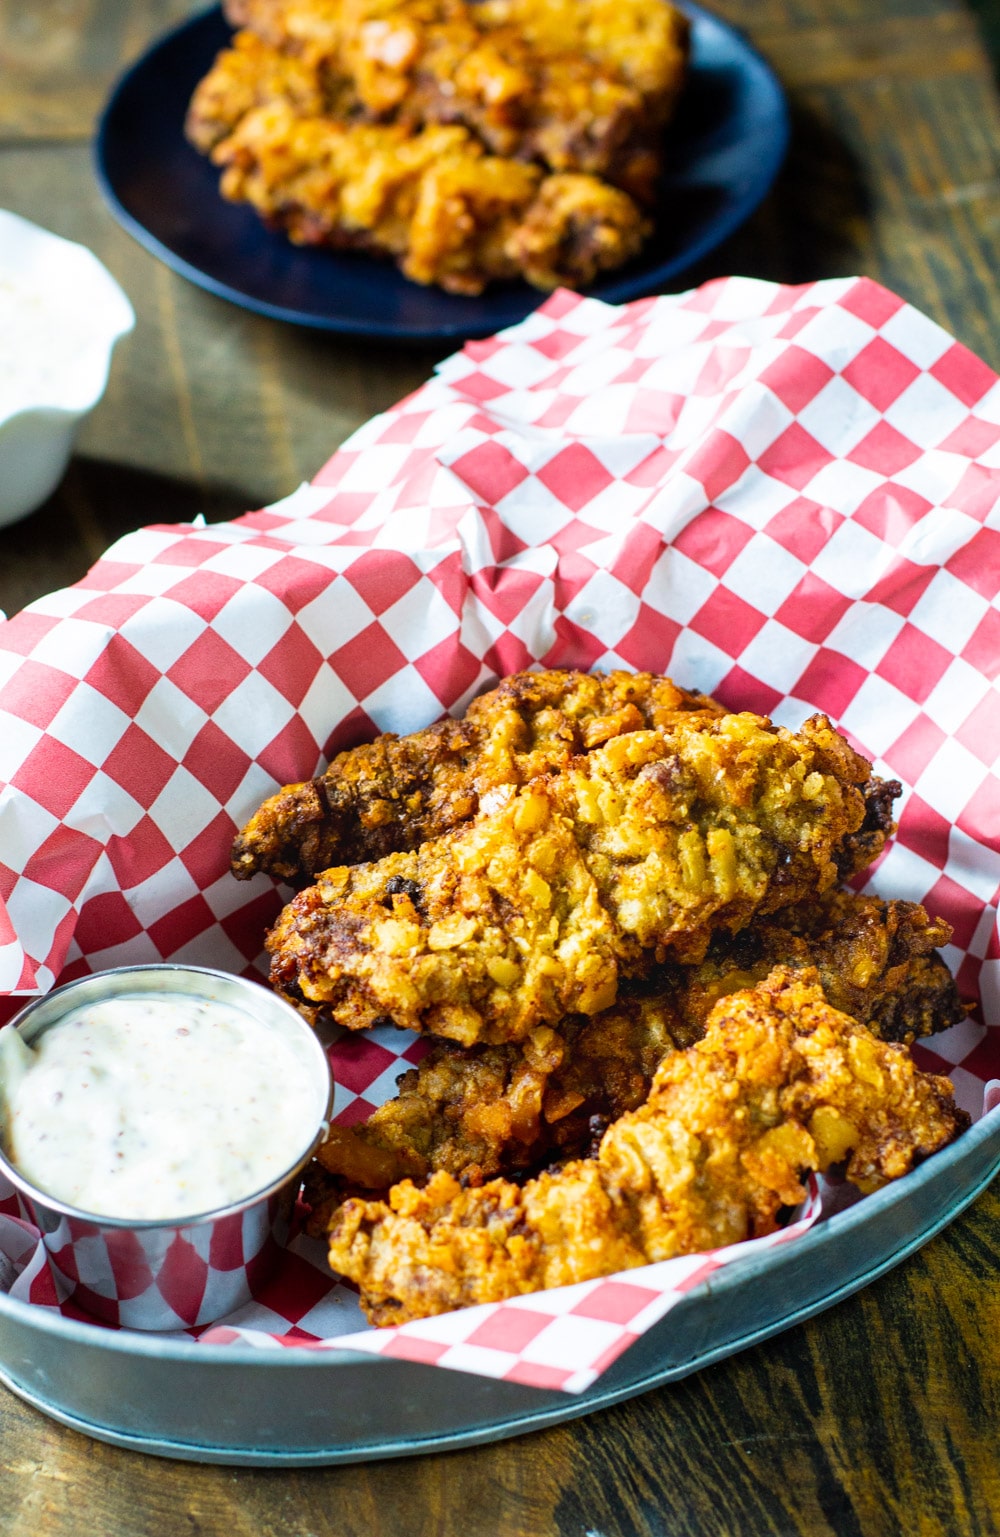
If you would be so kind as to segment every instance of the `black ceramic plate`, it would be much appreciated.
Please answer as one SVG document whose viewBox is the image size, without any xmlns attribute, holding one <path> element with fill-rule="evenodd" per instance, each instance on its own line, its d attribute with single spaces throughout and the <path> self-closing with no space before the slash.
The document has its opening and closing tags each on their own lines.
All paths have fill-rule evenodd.
<svg viewBox="0 0 1000 1537">
<path fill-rule="evenodd" d="M 540 303 L 543 295 L 523 283 L 496 285 L 479 298 L 460 297 L 410 283 L 391 265 L 366 256 L 294 247 L 283 235 L 266 230 L 249 206 L 226 203 L 218 192 L 218 172 L 183 138 L 183 120 L 192 92 L 232 33 L 217 7 L 181 25 L 154 45 L 117 84 L 101 121 L 96 147 L 98 179 L 114 214 L 140 243 L 189 280 L 236 304 L 293 323 L 330 331 L 412 342 L 461 339 L 486 335 L 520 320 Z M 679 114 L 671 127 L 656 230 L 640 256 L 591 291 L 603 300 L 620 302 L 656 291 L 727 237 L 749 216 L 768 190 L 782 162 L 788 139 L 787 111 L 781 89 L 767 65 L 737 32 L 695 5 L 683 5 L 693 22 L 692 70 Z"/>
</svg>

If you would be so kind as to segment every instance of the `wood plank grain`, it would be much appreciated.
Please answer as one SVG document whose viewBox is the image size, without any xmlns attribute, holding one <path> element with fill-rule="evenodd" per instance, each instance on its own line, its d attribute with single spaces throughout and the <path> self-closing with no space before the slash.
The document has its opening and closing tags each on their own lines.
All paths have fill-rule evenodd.
<svg viewBox="0 0 1000 1537">
<path fill-rule="evenodd" d="M 930 17 L 918 26 L 911 17 L 863 18 L 847 30 L 830 25 L 812 25 L 791 30 L 786 27 L 757 30 L 756 41 L 783 78 L 794 86 L 837 85 L 863 80 L 909 77 L 937 79 L 951 75 L 973 75 L 982 69 L 982 42 L 971 17 L 966 14 L 943 14 Z"/>
<path fill-rule="evenodd" d="M 190 0 L 145 0 L 141 6 L 123 5 L 117 0 L 53 0 L 27 5 L 17 0 L 0 0 L 0 141 L 87 141 L 92 135 L 94 123 L 115 77 L 159 34 L 199 7 Z"/>
</svg>

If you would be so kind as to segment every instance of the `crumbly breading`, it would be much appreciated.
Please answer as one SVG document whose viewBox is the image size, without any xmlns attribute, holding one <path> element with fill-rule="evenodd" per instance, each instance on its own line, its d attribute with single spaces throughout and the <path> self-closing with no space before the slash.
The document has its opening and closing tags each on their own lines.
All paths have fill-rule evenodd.
<svg viewBox="0 0 1000 1537">
<path fill-rule="evenodd" d="M 600 892 L 624 933 L 659 959 L 700 961 L 715 930 L 737 933 L 757 913 L 772 912 L 827 889 L 869 863 L 875 833 L 864 833 L 870 812 L 871 766 L 822 715 L 812 716 L 796 733 L 775 726 L 764 717 L 747 712 L 712 717 L 679 715 L 663 730 L 622 734 L 585 757 L 573 761 L 552 783 L 560 809 L 570 820 Z M 891 825 L 883 821 L 877 850 Z"/>
<path fill-rule="evenodd" d="M 702 1033 L 681 1018 L 669 993 L 654 988 L 646 994 L 627 992 L 614 1006 L 591 1018 L 577 1013 L 561 1021 L 557 1029 L 539 1026 L 521 1043 L 463 1048 L 438 1040 L 423 1060 L 400 1078 L 398 1097 L 385 1103 L 363 1125 L 333 1126 L 307 1175 L 306 1190 L 312 1209 L 310 1231 L 323 1233 L 346 1188 L 382 1192 L 405 1177 L 422 1183 L 432 1172 L 443 1170 L 472 1185 L 498 1175 L 537 1170 L 543 1163 L 587 1153 L 613 1119 L 643 1103 L 656 1067 L 667 1051 L 683 1049 Z"/>
<path fill-rule="evenodd" d="M 645 1105 L 619 1119 L 605 1134 L 595 1157 L 571 1163 L 519 1186 L 502 1179 L 464 1190 L 448 1173 L 437 1173 L 422 1190 L 407 1180 L 392 1189 L 387 1203 L 350 1199 L 334 1215 L 328 1257 L 333 1270 L 360 1286 L 366 1315 L 379 1326 L 585 1280 L 681 1255 L 715 1248 L 774 1231 L 780 1211 L 804 1199 L 803 1174 L 846 1161 L 846 1177 L 865 1193 L 879 1188 L 952 1140 L 969 1120 L 955 1105 L 949 1080 L 918 1072 L 905 1047 L 881 1042 L 859 1023 L 827 1005 L 814 973 L 792 974 L 779 968 L 762 984 L 719 1001 L 710 1015 L 703 1041 L 663 1059 Z"/>
<path fill-rule="evenodd" d="M 268 939 L 274 986 L 305 1010 L 355 1030 L 385 1020 L 468 1044 L 523 1039 L 537 1024 L 556 1024 L 567 1012 L 596 1013 L 614 1003 L 620 978 L 644 974 L 654 960 L 700 961 L 716 929 L 737 933 L 753 919 L 825 890 L 856 869 L 851 841 L 865 822 L 870 765 L 819 715 L 794 734 L 752 714 L 712 716 L 678 714 L 664 729 L 627 732 L 522 788 L 501 787 L 483 798 L 476 819 L 459 830 L 373 864 L 331 869 L 285 908 Z"/>
<path fill-rule="evenodd" d="M 304 1010 L 356 1030 L 384 1021 L 462 1041 L 522 1039 L 536 1024 L 554 1022 L 569 1012 L 597 1013 L 615 1000 L 622 950 L 639 956 L 605 908 L 568 820 L 559 814 L 541 780 L 538 788 L 512 792 L 507 803 L 454 834 L 373 864 L 330 869 L 286 907 L 268 937 L 272 985 Z"/>
<path fill-rule="evenodd" d="M 407 278 L 455 293 L 479 294 L 490 280 L 520 276 L 540 287 L 587 285 L 604 268 L 620 265 L 640 250 L 648 224 L 628 195 L 591 177 L 546 176 L 539 166 L 490 155 L 465 128 L 438 126 L 412 131 L 402 124 L 370 126 L 301 115 L 283 101 L 251 109 L 212 151 L 212 160 L 223 169 L 220 187 L 225 198 L 250 203 L 271 226 L 282 228 L 294 242 L 368 251 L 394 258 Z"/>
<path fill-rule="evenodd" d="M 883 1040 L 906 1041 L 944 1029 L 966 1017 L 955 983 L 936 948 L 948 942 L 951 930 L 917 904 L 835 891 L 767 918 L 757 918 L 736 937 L 719 935 L 699 966 L 660 968 L 643 994 L 627 991 L 612 1008 L 595 1017 L 571 1016 L 554 1028 L 538 1027 L 522 1043 L 464 1048 L 437 1041 L 419 1064 L 400 1077 L 397 1097 L 382 1104 L 364 1124 L 332 1128 L 306 1183 L 313 1206 L 312 1231 L 321 1231 L 347 1188 L 384 1191 L 405 1177 L 420 1182 L 439 1170 L 474 1185 L 501 1174 L 536 1171 L 547 1161 L 583 1155 L 608 1124 L 645 1101 L 655 1067 L 666 1053 L 694 1043 L 717 999 L 762 981 L 777 964 L 802 971 L 814 966 L 827 1003 L 863 1022 Z"/>
<path fill-rule="evenodd" d="M 250 28 L 272 47 L 328 62 L 336 56 L 347 34 L 377 22 L 422 29 L 468 17 L 484 36 L 513 29 L 540 58 L 583 57 L 609 68 L 640 90 L 646 100 L 664 113 L 673 104 L 682 81 L 689 45 L 690 24 L 684 14 L 664 0 L 471 0 L 374 0 L 225 0 L 224 11 L 235 28 Z M 401 65 L 413 53 L 415 44 L 387 51 L 402 54 Z"/>
<path fill-rule="evenodd" d="M 670 679 L 647 673 L 584 673 L 562 669 L 516 673 L 473 701 L 462 721 L 447 719 L 402 738 L 389 734 L 338 755 L 319 778 L 286 787 L 266 801 L 235 840 L 231 870 L 242 880 L 262 870 L 295 882 L 337 864 L 365 862 L 413 848 L 470 820 L 478 811 L 480 796 L 502 785 L 521 785 L 540 775 L 566 766 L 572 756 L 594 749 L 621 732 L 665 726 L 679 711 L 724 714 L 722 707 L 703 695 L 679 688 Z"/>
<path fill-rule="evenodd" d="M 661 160 L 660 135 L 679 94 L 687 63 L 688 22 L 662 0 L 646 0 L 642 18 L 634 8 L 600 24 L 592 7 L 588 26 L 568 12 L 550 13 L 545 25 L 532 27 L 523 13 L 458 0 L 247 0 L 227 7 L 233 24 L 250 28 L 269 48 L 286 54 L 349 97 L 351 115 L 378 121 L 404 121 L 416 128 L 436 123 L 460 124 L 473 131 L 494 154 L 536 161 L 551 171 L 585 172 L 605 177 L 644 202 L 652 201 Z M 644 63 L 636 60 L 636 44 L 640 39 Z"/>
<path fill-rule="evenodd" d="M 602 272 L 615 269 L 636 254 L 649 227 L 642 223 L 637 226 L 635 204 L 627 193 L 588 174 L 549 175 L 540 184 L 537 194 L 508 238 L 506 250 L 528 281 L 544 291 L 561 286 L 589 287 Z"/>
<path fill-rule="evenodd" d="M 921 904 L 835 890 L 755 921 L 735 936 L 719 935 L 701 964 L 680 974 L 676 994 L 678 1011 L 689 1026 L 703 1021 L 717 998 L 762 980 L 777 964 L 798 969 L 815 968 L 828 1003 L 862 1022 L 884 1040 L 904 1043 L 946 1029 L 964 1019 L 967 1012 L 939 948 L 950 942 L 951 928 L 944 920 L 930 916 Z"/>
<path fill-rule="evenodd" d="M 484 25 L 511 25 L 517 29 L 533 49 L 543 55 L 580 53 L 614 71 L 640 91 L 656 123 L 668 122 L 683 85 L 689 48 L 689 25 L 684 14 L 662 0 L 480 0 L 476 7 Z"/>
<path fill-rule="evenodd" d="M 539 288 L 584 287 L 637 254 L 652 227 L 638 206 L 654 204 L 661 167 L 663 126 L 673 109 L 686 69 L 689 23 L 664 0 L 644 0 L 649 15 L 627 7 L 616 25 L 592 6 L 588 22 L 554 11 L 541 30 L 528 27 L 524 16 L 461 0 L 232 0 L 229 17 L 242 28 L 195 91 L 186 124 L 189 140 L 222 168 L 222 195 L 249 205 L 295 242 L 391 256 L 411 280 L 461 294 L 479 294 L 490 281 L 522 277 Z"/>
<path fill-rule="evenodd" d="M 231 134 L 243 118 L 254 109 L 276 102 L 288 105 L 301 117 L 311 118 L 337 114 L 336 94 L 327 81 L 298 55 L 282 53 L 268 46 L 253 32 L 246 30 L 235 35 L 232 46 L 219 54 L 211 71 L 199 82 L 188 109 L 185 125 L 187 139 L 206 155 Z"/>
</svg>

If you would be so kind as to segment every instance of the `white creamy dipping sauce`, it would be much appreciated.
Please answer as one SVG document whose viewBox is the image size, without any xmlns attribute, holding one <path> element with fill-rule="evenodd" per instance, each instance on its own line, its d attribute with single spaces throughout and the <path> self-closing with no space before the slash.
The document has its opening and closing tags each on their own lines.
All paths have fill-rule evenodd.
<svg viewBox="0 0 1000 1537">
<path fill-rule="evenodd" d="M 0 276 L 0 419 L 26 407 L 48 405 L 76 408 L 78 397 L 91 393 L 96 344 L 98 359 L 106 352 L 107 322 L 90 314 L 72 294 L 39 288 L 22 278 Z"/>
<path fill-rule="evenodd" d="M 223 1001 L 183 994 L 119 995 L 77 1008 L 41 1031 L 29 1046 L 15 1027 L 0 1029 L 0 1107 L 4 1153 L 21 1174 L 41 1191 L 83 1211 L 122 1218 L 152 1220 L 199 1215 L 248 1198 L 290 1169 L 313 1142 L 323 1107 L 307 1045 Z"/>
</svg>

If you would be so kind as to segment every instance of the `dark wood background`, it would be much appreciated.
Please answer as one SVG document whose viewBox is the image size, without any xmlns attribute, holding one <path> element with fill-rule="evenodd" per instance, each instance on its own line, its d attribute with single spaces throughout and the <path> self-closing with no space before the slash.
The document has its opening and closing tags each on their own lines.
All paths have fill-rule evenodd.
<svg viewBox="0 0 1000 1537">
<path fill-rule="evenodd" d="M 762 1537 L 766 1534 L 932 1537 L 1000 1532 L 1000 1190 L 996 1188 L 903 1267 L 813 1322 L 680 1384 L 566 1426 L 492 1447 L 411 1461 L 321 1470 L 256 1471 L 171 1463 L 110 1448 L 60 1428 L 0 1389 L 0 1534 L 6 1537 L 212 1533 L 251 1537 L 287 1534 L 501 1537 Z M 156 35 L 195 8 L 177 0 L 0 0 L 0 204 L 92 247 L 130 293 L 138 315 L 137 331 L 118 348 L 107 396 L 86 426 L 66 480 L 44 508 L 0 535 L 0 606 L 8 612 L 79 576 L 119 533 L 148 522 L 227 517 L 285 494 L 311 475 L 355 426 L 423 380 L 435 356 L 321 337 L 246 314 L 176 278 L 119 230 L 102 206 L 90 166 L 92 126 L 113 79 Z M 907 297 L 1000 369 L 1000 112 L 991 46 L 1000 47 L 1000 0 L 712 0 L 715 9 L 748 32 L 787 84 L 794 117 L 794 148 L 774 194 L 747 227 L 677 286 L 734 271 L 790 282 L 865 271 Z"/>
</svg>

